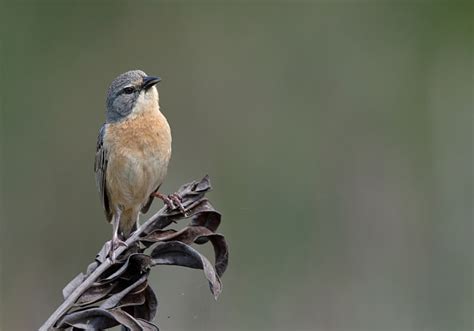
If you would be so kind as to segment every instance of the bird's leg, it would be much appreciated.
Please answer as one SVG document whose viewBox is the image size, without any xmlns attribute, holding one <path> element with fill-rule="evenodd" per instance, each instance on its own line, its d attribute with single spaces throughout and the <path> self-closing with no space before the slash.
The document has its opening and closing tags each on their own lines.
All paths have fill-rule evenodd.
<svg viewBox="0 0 474 331">
<path fill-rule="evenodd" d="M 140 211 L 137 212 L 136 222 L 134 228 L 133 230 L 132 228 L 132 232 L 136 231 L 136 229 L 140 227 L 139 216 L 140 218 Z"/>
<path fill-rule="evenodd" d="M 153 196 L 158 198 L 162 200 L 166 206 L 170 209 L 174 209 L 175 207 L 172 201 L 168 196 L 163 194 L 159 192 L 155 192 L 151 194 L 153 195 Z"/>
<path fill-rule="evenodd" d="M 127 247 L 128 245 L 123 241 L 119 238 L 118 233 L 119 225 L 120 221 L 121 211 L 117 210 L 115 214 L 113 216 L 113 222 L 112 220 L 113 226 L 113 232 L 110 249 L 109 253 L 110 259 L 111 257 L 112 262 L 115 262 L 115 251 L 119 246 L 123 246 Z"/>
<path fill-rule="evenodd" d="M 177 206 L 181 212 L 186 216 L 186 211 L 183 205 L 182 204 L 182 198 L 176 193 L 171 194 L 169 195 L 165 195 L 159 192 L 154 192 L 153 195 L 158 198 L 162 200 L 170 210 L 174 210 Z"/>
</svg>

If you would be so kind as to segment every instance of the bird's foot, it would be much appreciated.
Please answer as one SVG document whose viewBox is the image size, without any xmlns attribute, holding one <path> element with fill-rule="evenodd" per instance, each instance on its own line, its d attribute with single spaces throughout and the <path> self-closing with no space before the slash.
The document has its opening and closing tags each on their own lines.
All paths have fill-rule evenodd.
<svg viewBox="0 0 474 331">
<path fill-rule="evenodd" d="M 175 205 L 179 208 L 182 213 L 186 216 L 186 211 L 182 203 L 182 199 L 180 195 L 176 193 L 172 193 L 174 194 L 170 194 L 169 197 Z"/>
<path fill-rule="evenodd" d="M 169 195 L 165 195 L 161 193 L 157 192 L 156 191 L 153 195 L 158 198 L 161 199 L 170 210 L 173 210 L 177 208 L 183 213 L 185 217 L 187 217 L 186 210 L 183 205 L 181 196 L 179 194 L 175 193 Z"/>
<path fill-rule="evenodd" d="M 110 257 L 112 262 L 115 262 L 116 260 L 116 251 L 120 246 L 127 247 L 128 247 L 128 244 L 117 237 L 114 237 L 110 242 L 110 248 L 108 256 Z"/>
</svg>

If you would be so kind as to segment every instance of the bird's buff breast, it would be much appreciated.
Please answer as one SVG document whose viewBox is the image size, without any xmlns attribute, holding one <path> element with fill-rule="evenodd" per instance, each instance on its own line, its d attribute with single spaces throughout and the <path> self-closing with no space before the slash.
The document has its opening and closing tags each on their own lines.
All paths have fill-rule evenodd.
<svg viewBox="0 0 474 331">
<path fill-rule="evenodd" d="M 106 183 L 110 201 L 113 208 L 130 209 L 140 209 L 147 202 L 150 195 L 162 182 L 166 174 L 171 152 L 171 135 L 169 126 L 164 116 L 158 111 L 144 112 L 122 122 L 109 124 L 104 139 L 108 152 L 108 161 L 106 177 Z"/>
</svg>

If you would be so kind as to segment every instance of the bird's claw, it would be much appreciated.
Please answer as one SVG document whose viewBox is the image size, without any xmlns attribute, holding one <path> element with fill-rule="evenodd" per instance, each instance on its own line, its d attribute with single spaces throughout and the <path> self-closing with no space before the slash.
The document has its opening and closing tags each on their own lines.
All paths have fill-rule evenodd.
<svg viewBox="0 0 474 331">
<path fill-rule="evenodd" d="M 128 247 L 128 244 L 118 238 L 113 238 L 110 242 L 110 248 L 108 256 L 110 257 L 112 262 L 115 262 L 116 260 L 116 248 L 117 250 L 120 246 L 127 247 Z"/>
<path fill-rule="evenodd" d="M 180 195 L 176 193 L 172 193 L 174 194 L 169 195 L 169 199 L 177 206 L 184 215 L 186 218 L 186 211 L 182 203 L 182 199 Z"/>
<path fill-rule="evenodd" d="M 186 209 L 184 207 L 182 203 L 182 199 L 180 195 L 176 193 L 171 194 L 169 195 L 165 195 L 158 192 L 157 192 L 153 195 L 161 199 L 170 210 L 175 210 L 173 209 L 179 208 L 180 212 L 186 217 L 187 217 Z"/>
</svg>

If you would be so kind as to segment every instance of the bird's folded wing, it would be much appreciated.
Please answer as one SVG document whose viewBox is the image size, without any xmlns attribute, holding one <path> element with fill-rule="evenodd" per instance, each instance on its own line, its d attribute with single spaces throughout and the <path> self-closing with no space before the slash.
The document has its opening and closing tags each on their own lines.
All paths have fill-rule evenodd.
<svg viewBox="0 0 474 331">
<path fill-rule="evenodd" d="M 104 136 L 107 128 L 106 124 L 103 124 L 99 131 L 97 143 L 95 159 L 94 168 L 97 188 L 98 188 L 101 201 L 103 207 L 108 221 L 110 222 L 112 218 L 112 215 L 109 204 L 107 191 L 106 186 L 106 173 L 108 160 L 106 147 L 104 145 Z"/>
</svg>

